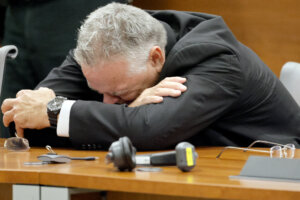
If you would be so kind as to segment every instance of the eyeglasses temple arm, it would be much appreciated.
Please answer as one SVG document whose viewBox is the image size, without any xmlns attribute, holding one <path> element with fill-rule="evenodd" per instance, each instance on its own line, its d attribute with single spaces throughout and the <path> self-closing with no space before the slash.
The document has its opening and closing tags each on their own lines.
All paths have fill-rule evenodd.
<svg viewBox="0 0 300 200">
<path fill-rule="evenodd" d="M 220 158 L 223 152 L 228 149 L 244 150 L 246 149 L 244 148 L 237 147 L 231 146 L 227 146 L 225 147 L 221 150 L 221 151 L 216 157 L 217 159 Z"/>
<path fill-rule="evenodd" d="M 245 152 L 247 150 L 254 152 L 256 152 L 269 153 L 270 151 L 263 150 L 249 149 L 237 147 L 229 146 L 225 147 L 221 150 L 221 151 L 216 157 L 217 159 L 220 158 L 223 152 L 228 149 L 243 150 Z"/>
<path fill-rule="evenodd" d="M 222 154 L 227 148 L 228 147 L 224 147 L 216 157 L 216 159 L 220 158 Z"/>
<path fill-rule="evenodd" d="M 269 144 L 283 146 L 283 144 L 276 143 L 262 140 L 257 140 L 253 142 L 248 146 L 248 147 L 244 149 L 244 152 L 248 151 L 249 149 L 253 147 L 256 143 L 260 143 Z"/>
</svg>

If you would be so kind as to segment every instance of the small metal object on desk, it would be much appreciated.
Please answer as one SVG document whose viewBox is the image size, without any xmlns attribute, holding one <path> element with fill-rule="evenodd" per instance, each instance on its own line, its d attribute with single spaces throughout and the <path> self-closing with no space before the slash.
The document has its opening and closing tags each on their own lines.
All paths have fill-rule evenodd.
<svg viewBox="0 0 300 200">
<path fill-rule="evenodd" d="M 57 155 L 63 157 L 67 157 L 71 160 L 88 160 L 86 161 L 95 160 L 99 158 L 97 157 L 92 157 L 94 156 L 86 157 L 72 157 L 61 155 L 59 155 L 55 152 L 54 151 L 50 145 L 46 145 L 46 149 L 50 152 L 46 154 L 49 155 Z"/>
<path fill-rule="evenodd" d="M 24 162 L 24 165 L 38 165 L 51 164 L 68 163 L 72 160 L 83 160 L 90 161 L 98 159 L 98 157 L 71 157 L 64 155 L 59 155 L 55 152 L 54 151 L 50 145 L 46 145 L 46 147 L 45 147 L 49 152 L 46 154 L 41 155 L 37 157 L 40 162 Z"/>
<path fill-rule="evenodd" d="M 40 162 L 24 162 L 24 165 L 42 165 L 49 164 L 49 162 L 42 161 Z"/>
<path fill-rule="evenodd" d="M 45 148 L 50 152 L 47 154 L 52 155 L 57 155 L 57 153 L 55 153 L 50 145 L 46 145 L 46 147 Z"/>
</svg>

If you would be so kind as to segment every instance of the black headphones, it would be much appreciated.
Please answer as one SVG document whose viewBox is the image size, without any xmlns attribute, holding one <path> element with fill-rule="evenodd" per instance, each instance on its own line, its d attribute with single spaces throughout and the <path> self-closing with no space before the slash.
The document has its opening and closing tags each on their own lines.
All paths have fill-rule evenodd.
<svg viewBox="0 0 300 200">
<path fill-rule="evenodd" d="M 198 156 L 193 145 L 187 142 L 182 142 L 177 145 L 174 151 L 167 152 L 161 153 L 150 154 L 138 155 L 136 157 L 136 148 L 132 144 L 128 137 L 122 137 L 117 141 L 113 142 L 109 148 L 109 152 L 107 153 L 106 158 L 107 163 L 113 162 L 114 166 L 121 171 L 130 171 L 136 167 L 136 165 L 151 166 L 169 166 L 176 165 L 182 172 L 187 172 L 194 168 L 196 164 L 196 159 Z"/>
</svg>

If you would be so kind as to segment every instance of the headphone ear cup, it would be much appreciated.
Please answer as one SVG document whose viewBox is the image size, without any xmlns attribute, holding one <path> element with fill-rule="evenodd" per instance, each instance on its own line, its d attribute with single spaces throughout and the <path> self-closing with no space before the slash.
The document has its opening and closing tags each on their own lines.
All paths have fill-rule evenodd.
<svg viewBox="0 0 300 200">
<path fill-rule="evenodd" d="M 109 148 L 109 151 L 106 157 L 107 164 L 113 162 L 114 166 L 120 170 L 120 171 L 124 171 L 126 170 L 131 171 L 136 166 L 136 162 L 135 157 L 136 151 L 135 147 L 133 147 L 131 142 L 129 138 L 127 137 L 122 137 L 117 141 L 113 142 Z"/>
<path fill-rule="evenodd" d="M 119 140 L 122 145 L 123 153 L 123 159 L 127 170 L 130 171 L 136 167 L 136 159 L 135 161 L 136 150 L 134 146 L 132 144 L 129 138 L 125 136 L 125 137 L 120 138 Z"/>
</svg>

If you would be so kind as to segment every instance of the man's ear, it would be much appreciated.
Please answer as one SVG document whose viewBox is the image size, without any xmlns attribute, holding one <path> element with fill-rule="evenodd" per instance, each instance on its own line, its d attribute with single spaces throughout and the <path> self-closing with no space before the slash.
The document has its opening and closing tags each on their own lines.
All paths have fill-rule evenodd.
<svg viewBox="0 0 300 200">
<path fill-rule="evenodd" d="M 149 55 L 149 59 L 151 66 L 156 67 L 158 72 L 160 72 L 165 62 L 165 52 L 158 46 L 153 46 L 150 51 Z"/>
</svg>

